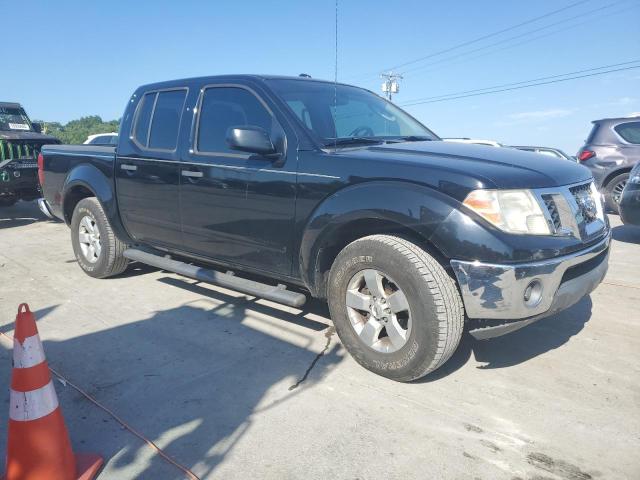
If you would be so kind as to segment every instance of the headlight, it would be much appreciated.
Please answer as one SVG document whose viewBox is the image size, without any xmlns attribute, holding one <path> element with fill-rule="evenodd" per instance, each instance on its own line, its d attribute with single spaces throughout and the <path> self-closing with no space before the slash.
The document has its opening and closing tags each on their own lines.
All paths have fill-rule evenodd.
<svg viewBox="0 0 640 480">
<path fill-rule="evenodd" d="M 501 230 L 511 233 L 524 234 L 547 235 L 551 234 L 549 226 L 538 202 L 532 193 L 528 190 L 476 190 L 469 193 L 463 203 L 467 207 Z"/>
</svg>

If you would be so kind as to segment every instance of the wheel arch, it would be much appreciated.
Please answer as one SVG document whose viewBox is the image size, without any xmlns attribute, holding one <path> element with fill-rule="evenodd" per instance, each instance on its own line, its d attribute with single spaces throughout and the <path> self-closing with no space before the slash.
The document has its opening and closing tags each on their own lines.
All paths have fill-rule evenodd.
<svg viewBox="0 0 640 480">
<path fill-rule="evenodd" d="M 83 198 L 94 197 L 99 201 L 115 234 L 121 239 L 126 242 L 130 242 L 131 240 L 120 220 L 116 201 L 114 193 L 114 186 L 112 180 L 107 177 L 103 172 L 94 166 L 89 164 L 82 164 L 75 167 L 68 175 L 63 186 L 62 212 L 65 223 L 70 224 L 76 206 Z"/>
<path fill-rule="evenodd" d="M 621 174 L 628 173 L 632 170 L 633 166 L 624 166 L 612 171 L 612 172 L 608 173 L 602 182 L 603 189 L 604 188 L 606 188 L 609 183 L 617 176 Z"/>
<path fill-rule="evenodd" d="M 350 243 L 360 238 L 376 234 L 388 234 L 404 238 L 411 241 L 427 251 L 444 265 L 448 265 L 447 259 L 441 250 L 429 240 L 430 236 L 455 207 L 454 199 L 427 187 L 406 182 L 382 181 L 356 185 L 339 191 L 318 206 L 307 222 L 302 237 L 299 262 L 301 276 L 305 284 L 313 296 L 325 299 L 328 273 L 339 252 Z"/>
</svg>

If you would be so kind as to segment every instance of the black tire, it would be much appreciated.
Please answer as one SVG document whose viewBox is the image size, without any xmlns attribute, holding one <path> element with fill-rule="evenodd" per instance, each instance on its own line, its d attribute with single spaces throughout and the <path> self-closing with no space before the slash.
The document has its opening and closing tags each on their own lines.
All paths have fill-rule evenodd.
<svg viewBox="0 0 640 480">
<path fill-rule="evenodd" d="M 120 241 L 115 235 L 100 203 L 94 196 L 80 200 L 74 210 L 71 223 L 71 236 L 74 253 L 78 263 L 85 273 L 96 278 L 105 278 L 117 275 L 125 271 L 129 261 L 122 255 L 127 245 Z M 98 229 L 101 246 L 101 252 L 95 261 L 91 262 L 82 251 L 80 244 L 80 223 L 84 217 L 90 217 Z"/>
<path fill-rule="evenodd" d="M 455 282 L 435 259 L 415 244 L 402 238 L 386 235 L 373 235 L 355 241 L 343 249 L 336 258 L 330 271 L 328 293 L 328 301 L 332 319 L 342 343 L 358 363 L 373 372 L 391 379 L 404 382 L 417 379 L 435 370 L 446 362 L 457 348 L 463 332 L 464 316 L 463 305 Z M 375 269 L 390 277 L 405 294 L 411 312 L 412 324 L 404 346 L 392 353 L 382 353 L 365 344 L 357 334 L 349 318 L 346 302 L 347 288 L 351 280 L 357 273 L 368 269 Z"/>
<path fill-rule="evenodd" d="M 6 196 L 0 197 L 0 207 L 10 207 L 14 205 L 18 200 L 19 199 L 15 196 L 11 195 L 12 196 Z"/>
<path fill-rule="evenodd" d="M 616 176 L 608 182 L 604 188 L 606 205 L 609 210 L 619 215 L 619 195 L 621 195 L 621 191 L 616 191 L 621 186 L 626 183 L 629 177 L 629 173 L 627 172 Z M 615 200 L 617 194 L 618 196 L 618 201 Z"/>
</svg>

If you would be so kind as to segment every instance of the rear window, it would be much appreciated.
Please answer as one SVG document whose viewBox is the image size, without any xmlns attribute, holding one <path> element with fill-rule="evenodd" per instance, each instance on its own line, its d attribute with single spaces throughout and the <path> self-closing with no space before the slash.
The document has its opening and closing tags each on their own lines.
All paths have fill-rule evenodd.
<svg viewBox="0 0 640 480">
<path fill-rule="evenodd" d="M 626 142 L 634 144 L 640 144 L 640 122 L 630 122 L 617 125 L 614 129 Z"/>
<path fill-rule="evenodd" d="M 138 108 L 134 126 L 134 140 L 142 147 L 158 150 L 176 150 L 177 140 L 181 116 L 187 93 L 186 88 L 157 92 L 150 92 L 144 95 Z"/>
</svg>

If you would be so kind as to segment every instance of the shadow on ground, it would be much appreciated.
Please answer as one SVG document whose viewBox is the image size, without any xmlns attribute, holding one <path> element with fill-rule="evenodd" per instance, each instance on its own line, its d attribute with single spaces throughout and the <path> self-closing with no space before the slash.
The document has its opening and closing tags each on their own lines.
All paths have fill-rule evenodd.
<svg viewBox="0 0 640 480">
<path fill-rule="evenodd" d="M 504 336 L 482 341 L 474 339 L 466 330 L 457 350 L 447 363 L 432 374 L 418 381 L 425 383 L 438 380 L 451 374 L 466 365 L 473 354 L 476 361 L 483 364 L 476 368 L 483 369 L 492 369 L 510 367 L 527 361 L 537 356 L 560 347 L 581 331 L 592 316 L 592 304 L 591 297 L 587 296 L 570 308 L 552 316 L 538 321 L 519 330 Z"/>
<path fill-rule="evenodd" d="M 129 422 L 179 462 L 191 468 L 201 479 L 212 473 L 252 425 L 256 414 L 263 415 L 321 380 L 343 358 L 336 340 L 331 341 L 328 325 L 291 314 L 274 316 L 273 309 L 208 290 L 209 295 L 201 300 L 155 314 L 148 318 L 63 341 L 45 341 L 45 349 L 49 363 Z M 56 383 L 74 445 L 82 450 L 98 451 L 110 460 L 108 471 L 111 478 L 185 478 L 179 471 L 151 452 L 150 448 L 106 416 L 101 424 L 102 413 L 78 395 Z M 252 463 L 257 474 L 261 469 L 260 449 L 256 449 Z M 272 436 L 286 435 L 285 426 L 274 424 Z M 298 387 L 291 389 L 312 365 L 314 370 Z M 55 307 L 36 311 L 39 320 Z M 10 357 L 4 340 L 0 345 L 5 354 L 0 357 Z M 11 366 L 3 365 L 0 371 L 8 376 Z M 322 345 L 326 338 L 328 347 L 319 355 Z M 292 328 L 289 322 L 303 326 L 307 329 Z M 2 331 L 9 331 L 13 325 L 4 325 Z M 0 406 L 8 408 L 3 400 Z"/>
<path fill-rule="evenodd" d="M 640 244 L 640 226 L 628 225 L 619 225 L 612 228 L 612 233 L 613 239 L 625 243 Z"/>
<path fill-rule="evenodd" d="M 24 226 L 39 221 L 47 220 L 47 217 L 39 210 L 35 201 L 27 202 L 20 201 L 10 207 L 0 207 L 0 229 L 14 227 Z"/>
</svg>

